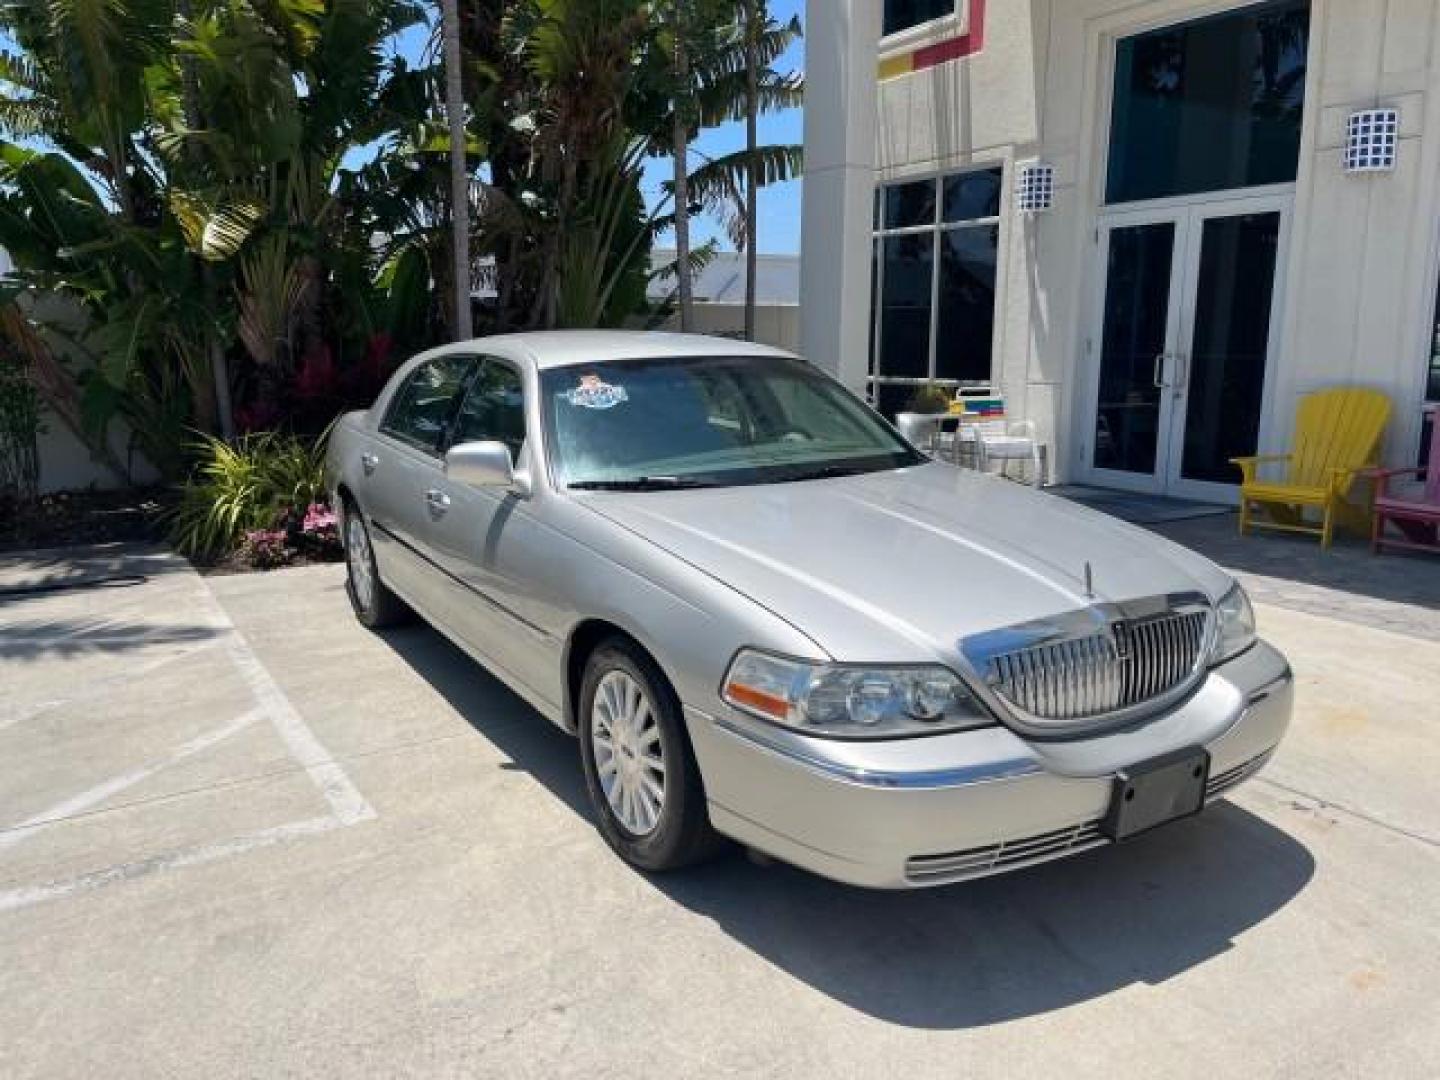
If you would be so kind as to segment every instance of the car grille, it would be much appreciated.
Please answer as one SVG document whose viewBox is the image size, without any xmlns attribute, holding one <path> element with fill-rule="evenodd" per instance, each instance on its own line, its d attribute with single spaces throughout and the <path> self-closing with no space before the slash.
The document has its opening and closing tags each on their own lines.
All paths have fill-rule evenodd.
<svg viewBox="0 0 1440 1080">
<path fill-rule="evenodd" d="M 911 857 L 905 864 L 906 878 L 916 884 L 941 884 L 976 878 L 1036 864 L 1112 843 L 1100 830 L 1100 820 L 1095 820 L 1042 833 L 949 853 Z M 1257 773 L 1268 761 L 1273 751 L 1267 751 L 1208 779 L 1206 789 L 1206 803 Z"/>
<path fill-rule="evenodd" d="M 991 657 L 990 683 L 1001 696 L 1028 715 L 1049 720 L 1077 720 L 1113 712 L 1151 700 L 1187 682 L 1196 672 L 1206 640 L 1208 613 L 1201 609 L 1171 612 L 1143 619 L 1118 621 L 1105 630 L 1088 636 L 1050 642 Z"/>
<path fill-rule="evenodd" d="M 1098 820 L 1086 823 L 1028 837 L 1011 840 L 951 853 L 910 858 L 906 864 L 906 877 L 917 883 L 935 883 L 973 878 L 1042 862 L 1110 842 L 1101 834 Z"/>
<path fill-rule="evenodd" d="M 1213 775 L 1207 780 L 1206 791 L 1207 801 L 1232 788 L 1256 773 L 1267 763 L 1271 752 L 1267 751 L 1222 773 Z"/>
</svg>

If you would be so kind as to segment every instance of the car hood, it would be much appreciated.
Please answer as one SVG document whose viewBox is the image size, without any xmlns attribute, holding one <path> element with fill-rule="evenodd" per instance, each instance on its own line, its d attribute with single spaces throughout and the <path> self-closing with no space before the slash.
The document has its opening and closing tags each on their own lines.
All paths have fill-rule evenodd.
<svg viewBox="0 0 1440 1080">
<path fill-rule="evenodd" d="M 668 492 L 586 494 L 579 499 L 593 510 L 742 593 L 796 627 L 836 660 L 886 662 L 929 656 L 952 659 L 965 636 L 1103 603 L 1181 592 L 1201 592 L 1216 601 L 1229 586 L 1229 576 L 1207 560 L 1156 535 L 1062 499 L 993 477 L 934 463 L 892 472 L 781 484 Z M 1090 564 L 1093 595 L 1086 594 L 1086 563 Z"/>
</svg>

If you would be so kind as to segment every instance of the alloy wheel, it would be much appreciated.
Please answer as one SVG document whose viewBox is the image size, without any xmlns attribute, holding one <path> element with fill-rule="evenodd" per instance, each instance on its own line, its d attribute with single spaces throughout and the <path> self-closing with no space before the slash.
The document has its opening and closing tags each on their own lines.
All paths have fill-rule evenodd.
<svg viewBox="0 0 1440 1080">
<path fill-rule="evenodd" d="M 642 685 L 623 670 L 611 670 L 602 677 L 596 688 L 591 715 L 591 737 L 596 772 L 610 809 L 619 823 L 633 836 L 644 837 L 656 829 L 665 803 L 666 767 L 657 715 Z"/>
</svg>

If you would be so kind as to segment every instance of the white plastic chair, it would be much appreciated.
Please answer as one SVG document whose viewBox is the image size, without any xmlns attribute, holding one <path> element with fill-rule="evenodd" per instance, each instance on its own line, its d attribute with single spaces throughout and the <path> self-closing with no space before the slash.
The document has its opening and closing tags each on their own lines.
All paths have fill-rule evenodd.
<svg viewBox="0 0 1440 1080">
<path fill-rule="evenodd" d="M 1046 479 L 1046 454 L 1033 421 L 1007 419 L 1004 414 L 1003 399 L 987 388 L 963 387 L 956 391 L 956 400 L 967 406 L 975 406 L 978 399 L 1000 403 L 1000 413 L 992 417 L 968 418 L 962 412 L 956 450 L 957 462 L 962 448 L 973 451 L 975 468 L 985 472 L 992 462 L 998 463 L 1000 475 L 1008 475 L 1008 466 L 1011 461 L 1029 462 L 1031 466 L 1030 482 L 1037 488 L 1044 486 Z"/>
</svg>

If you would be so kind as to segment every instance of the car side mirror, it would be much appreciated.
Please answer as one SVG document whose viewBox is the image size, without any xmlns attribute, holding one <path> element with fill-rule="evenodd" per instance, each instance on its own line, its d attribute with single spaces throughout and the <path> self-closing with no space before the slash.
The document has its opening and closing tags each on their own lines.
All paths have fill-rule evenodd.
<svg viewBox="0 0 1440 1080">
<path fill-rule="evenodd" d="M 497 441 L 473 441 L 457 444 L 448 450 L 444 459 L 447 478 L 477 488 L 512 488 L 516 486 L 516 476 L 510 452 L 506 445 Z"/>
</svg>

